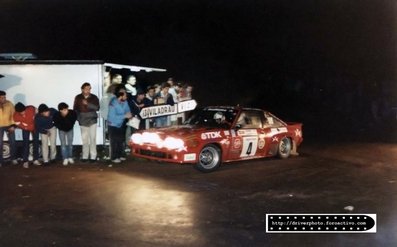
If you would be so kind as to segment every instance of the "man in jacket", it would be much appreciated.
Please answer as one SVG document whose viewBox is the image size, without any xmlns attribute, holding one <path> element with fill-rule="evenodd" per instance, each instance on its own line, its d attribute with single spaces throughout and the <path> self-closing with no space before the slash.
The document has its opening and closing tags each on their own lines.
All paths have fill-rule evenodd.
<svg viewBox="0 0 397 247">
<path fill-rule="evenodd" d="M 46 104 L 40 104 L 38 108 L 38 112 L 35 117 L 35 125 L 36 129 L 40 134 L 41 140 L 41 144 L 43 160 L 45 165 L 48 165 L 51 159 L 51 162 L 55 162 L 57 152 L 56 149 L 56 127 L 54 126 L 53 117 L 57 111 L 53 108 L 49 108 Z M 49 143 L 50 145 L 50 155 L 49 152 Z"/>
<path fill-rule="evenodd" d="M 161 86 L 161 90 L 157 96 L 156 96 L 154 101 L 155 105 L 167 104 L 172 106 L 173 104 L 174 106 L 174 101 L 172 95 L 169 93 L 170 85 L 168 82 L 164 82 Z M 155 123 L 156 127 L 162 127 L 169 126 L 170 124 L 170 117 L 168 116 L 160 116 L 155 119 Z"/>
<path fill-rule="evenodd" d="M 11 160 L 14 165 L 18 163 L 16 159 L 15 158 L 15 147 L 16 149 L 15 140 L 15 135 L 14 131 L 15 131 L 13 116 L 14 112 L 15 111 L 14 106 L 11 102 L 6 99 L 6 92 L 2 91 L 0 91 L 0 167 L 2 166 L 3 160 L 3 145 L 4 145 L 3 141 L 4 133 L 7 132 L 8 140 L 10 147 L 10 155 Z"/>
<path fill-rule="evenodd" d="M 97 112 L 100 108 L 99 104 L 99 100 L 97 96 L 91 93 L 91 86 L 89 82 L 84 82 L 81 87 L 82 93 L 75 97 L 73 110 L 75 110 L 77 114 L 77 119 L 80 125 L 81 130 L 82 144 L 82 161 L 86 162 L 90 159 L 91 162 L 96 162 L 97 158 L 96 140 L 97 122 L 98 117 Z"/>
<path fill-rule="evenodd" d="M 123 144 L 125 136 L 125 119 L 130 119 L 132 116 L 130 109 L 127 102 L 127 95 L 125 91 L 121 91 L 116 93 L 116 97 L 112 98 L 109 105 L 108 120 L 108 128 L 109 134 L 111 155 L 111 159 L 113 163 L 120 163 L 123 151 Z"/>
<path fill-rule="evenodd" d="M 22 130 L 23 149 L 22 155 L 23 161 L 23 168 L 29 168 L 29 154 L 30 150 L 29 146 L 30 138 L 30 134 L 32 134 L 33 140 L 33 165 L 41 165 L 40 161 L 38 160 L 39 156 L 39 133 L 35 129 L 34 118 L 35 120 L 36 108 L 31 105 L 25 106 L 23 103 L 19 102 L 15 106 L 15 111 L 13 116 L 14 120 L 16 126 Z"/>
</svg>

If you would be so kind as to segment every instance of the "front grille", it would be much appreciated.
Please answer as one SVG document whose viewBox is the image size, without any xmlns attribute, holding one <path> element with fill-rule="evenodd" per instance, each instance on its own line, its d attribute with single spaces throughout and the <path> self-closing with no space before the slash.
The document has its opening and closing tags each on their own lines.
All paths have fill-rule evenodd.
<svg viewBox="0 0 397 247">
<path fill-rule="evenodd" d="M 140 149 L 139 153 L 142 155 L 154 157 L 159 158 L 167 158 L 167 154 L 164 152 L 155 151 L 147 150 Z"/>
</svg>

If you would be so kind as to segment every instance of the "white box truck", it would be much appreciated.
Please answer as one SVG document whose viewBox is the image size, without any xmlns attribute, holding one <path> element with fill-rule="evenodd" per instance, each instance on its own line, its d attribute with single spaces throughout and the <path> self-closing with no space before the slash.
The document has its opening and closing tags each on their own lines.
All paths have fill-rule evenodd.
<svg viewBox="0 0 397 247">
<path fill-rule="evenodd" d="M 145 67 L 108 63 L 97 60 L 0 60 L 0 73 L 3 77 L 0 78 L 0 89 L 7 93 L 7 99 L 14 103 L 21 102 L 26 105 L 32 105 L 36 107 L 43 103 L 56 109 L 59 102 L 66 102 L 72 109 L 75 96 L 81 93 L 81 85 L 85 82 L 89 82 L 92 87 L 92 93 L 96 95 L 101 99 L 103 95 L 103 90 L 109 82 L 109 69 L 128 69 L 133 72 L 143 71 L 150 72 L 163 72 L 167 70 L 163 69 Z M 105 142 L 105 137 L 104 120 L 100 115 L 97 126 L 97 144 L 102 146 Z M 81 145 L 81 137 L 78 123 L 75 124 L 74 131 L 74 145 Z M 7 158 L 9 148 L 5 142 L 3 153 L 5 158 Z M 21 140 L 22 136 L 21 132 L 16 131 L 16 140 Z"/>
</svg>

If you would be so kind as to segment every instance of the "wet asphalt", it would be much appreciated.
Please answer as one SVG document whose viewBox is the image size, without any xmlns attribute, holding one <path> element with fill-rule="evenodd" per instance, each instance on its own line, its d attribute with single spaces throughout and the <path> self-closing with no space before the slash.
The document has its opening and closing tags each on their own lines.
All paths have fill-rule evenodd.
<svg viewBox="0 0 397 247">
<path fill-rule="evenodd" d="M 225 164 L 218 171 L 208 174 L 199 173 L 189 165 L 180 165 L 129 158 L 123 164 L 110 166 L 104 160 L 95 164 L 78 163 L 65 167 L 59 162 L 46 167 L 32 167 L 25 169 L 20 165 L 7 165 L 0 168 L 0 246 L 213 246 L 397 246 L 397 144 L 380 142 L 362 143 L 337 142 L 332 144 L 322 144 L 306 142 L 301 147 L 299 156 L 284 160 L 270 158 Z M 265 233 L 265 213 L 346 213 L 377 214 L 377 233 Z M 351 206 L 352 211 L 346 211 L 346 206 Z"/>
</svg>

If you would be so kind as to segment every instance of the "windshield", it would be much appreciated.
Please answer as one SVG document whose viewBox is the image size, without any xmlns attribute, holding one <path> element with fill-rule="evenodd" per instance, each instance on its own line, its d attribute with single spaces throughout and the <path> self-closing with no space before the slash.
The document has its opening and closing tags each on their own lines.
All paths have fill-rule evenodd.
<svg viewBox="0 0 397 247">
<path fill-rule="evenodd" d="M 193 114 L 193 116 L 186 121 L 185 124 L 202 126 L 203 127 L 207 127 L 226 128 L 224 129 L 230 128 L 237 114 L 237 110 L 233 109 L 215 108 L 206 108 L 199 110 Z"/>
</svg>

